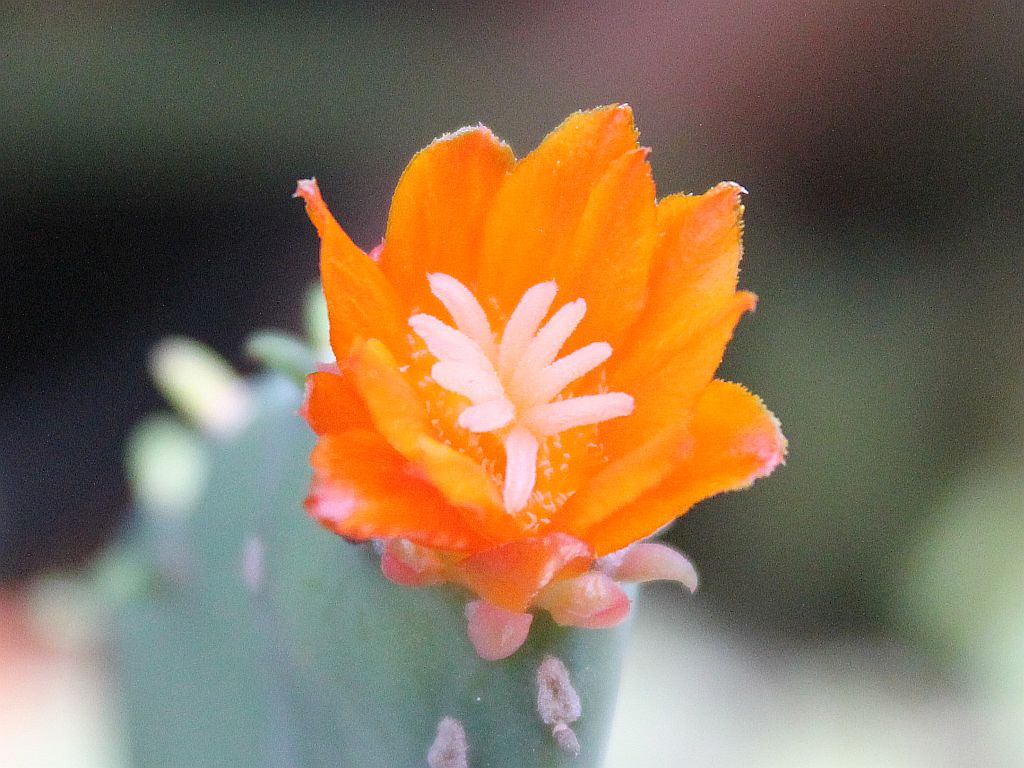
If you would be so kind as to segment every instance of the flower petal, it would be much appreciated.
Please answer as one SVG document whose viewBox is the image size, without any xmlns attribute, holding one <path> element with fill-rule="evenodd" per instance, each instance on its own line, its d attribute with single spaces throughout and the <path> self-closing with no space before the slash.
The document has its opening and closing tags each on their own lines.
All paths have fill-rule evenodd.
<svg viewBox="0 0 1024 768">
<path fill-rule="evenodd" d="M 552 533 L 544 536 L 510 542 L 470 556 L 452 567 L 451 577 L 491 603 L 511 611 L 525 611 L 539 591 L 557 577 L 583 572 L 593 559 L 593 553 L 586 543 L 563 533 Z"/>
<path fill-rule="evenodd" d="M 756 296 L 746 290 L 734 294 L 698 332 L 691 335 L 686 343 L 676 348 L 672 356 L 658 368 L 647 371 L 644 378 L 633 382 L 629 391 L 634 395 L 635 409 L 630 419 L 619 423 L 611 422 L 602 428 L 602 436 L 610 455 L 621 455 L 658 434 L 666 423 L 676 422 L 690 412 L 696 399 L 711 381 L 722 360 L 725 350 L 742 315 L 756 307 Z M 624 386 L 616 381 L 615 387 Z"/>
<path fill-rule="evenodd" d="M 710 383 L 698 400 L 690 427 L 692 445 L 673 470 L 663 481 L 631 503 L 615 511 L 580 534 L 602 556 L 650 535 L 684 513 L 696 502 L 718 493 L 747 487 L 756 479 L 770 474 L 784 459 L 787 444 L 777 420 L 758 398 L 739 385 L 716 380 Z"/>
<path fill-rule="evenodd" d="M 321 438 L 311 454 L 314 477 L 306 506 L 312 516 L 327 528 L 345 537 L 361 540 L 385 537 L 403 537 L 418 543 L 442 549 L 466 551 L 480 548 L 485 542 L 452 509 L 442 494 L 427 482 L 410 473 L 409 463 L 378 435 L 370 430 L 355 430 L 340 434 L 330 434 Z"/>
<path fill-rule="evenodd" d="M 518 163 L 498 193 L 485 229 L 480 277 L 480 294 L 496 297 L 500 310 L 507 316 L 527 289 L 538 282 L 554 277 L 557 264 L 570 253 L 593 187 L 606 173 L 611 163 L 628 151 L 638 149 L 631 109 L 624 105 L 614 105 L 574 114 L 546 137 L 539 147 Z"/>
<path fill-rule="evenodd" d="M 306 381 L 306 392 L 301 412 L 316 434 L 338 433 L 369 425 L 369 415 L 358 393 L 344 374 L 318 371 L 308 375 Z"/>
<path fill-rule="evenodd" d="M 513 151 L 481 125 L 443 136 L 415 155 L 401 177 L 392 202 L 380 264 L 409 309 L 438 312 L 442 306 L 431 294 L 426 278 L 428 272 L 443 272 L 470 286 L 475 284 L 483 227 L 496 194 L 514 162 Z"/>
<path fill-rule="evenodd" d="M 365 402 L 375 427 L 396 450 L 416 466 L 423 476 L 433 484 L 479 533 L 493 540 L 502 541 L 521 536 L 525 529 L 524 522 L 504 513 L 500 494 L 491 477 L 476 461 L 434 437 L 421 399 L 399 370 L 396 362 L 384 345 L 376 340 L 369 340 L 355 350 L 352 361 L 355 384 Z"/>
<path fill-rule="evenodd" d="M 557 527 L 573 535 L 580 535 L 615 511 L 629 504 L 662 481 L 674 468 L 691 440 L 689 434 L 687 420 L 678 420 L 675 424 L 666 425 L 657 435 L 636 448 L 606 464 L 587 480 L 581 489 L 570 498 L 558 513 Z"/>
<path fill-rule="evenodd" d="M 479 657 L 489 661 L 495 661 L 506 658 L 518 650 L 527 639 L 533 617 L 531 613 L 514 612 L 494 605 L 484 600 L 477 600 L 467 604 L 465 609 L 468 636 Z"/>
<path fill-rule="evenodd" d="M 616 387 L 628 389 L 677 353 L 731 300 L 736 290 L 741 249 L 742 187 L 732 183 L 722 183 L 700 196 L 672 195 L 662 200 L 657 207 L 658 239 L 649 280 L 649 297 L 628 341 L 613 380 Z"/>
<path fill-rule="evenodd" d="M 295 195 L 304 199 L 308 216 L 317 229 L 321 240 L 320 269 L 328 310 L 331 346 L 338 360 L 346 358 L 354 340 L 364 338 L 379 338 L 396 349 L 404 348 L 407 334 L 397 295 L 377 264 L 355 245 L 333 217 L 323 200 L 315 179 L 299 181 Z"/>
<path fill-rule="evenodd" d="M 575 577 L 555 582 L 542 591 L 537 601 L 537 605 L 549 611 L 554 621 L 561 625 L 595 629 L 612 627 L 620 623 L 628 616 L 631 603 L 628 596 L 617 582 L 607 575 L 598 571 L 591 571 Z"/>
<path fill-rule="evenodd" d="M 643 308 L 648 288 L 648 278 L 656 241 L 656 218 L 655 187 L 645 149 L 636 149 L 615 160 L 593 189 L 566 257 L 556 263 L 555 278 L 566 297 L 583 296 L 589 310 L 579 329 L 580 338 L 609 341 L 616 348 Z"/>
</svg>

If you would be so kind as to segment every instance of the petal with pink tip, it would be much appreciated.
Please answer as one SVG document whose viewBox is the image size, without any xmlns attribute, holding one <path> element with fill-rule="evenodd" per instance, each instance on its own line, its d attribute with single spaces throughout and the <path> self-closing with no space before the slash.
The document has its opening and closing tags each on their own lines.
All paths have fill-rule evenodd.
<svg viewBox="0 0 1024 768">
<path fill-rule="evenodd" d="M 494 661 L 506 658 L 520 648 L 527 638 L 533 618 L 532 614 L 509 611 L 481 599 L 467 603 L 465 611 L 469 639 L 477 653 L 483 660 Z"/>
<path fill-rule="evenodd" d="M 564 533 L 556 532 L 537 537 L 508 542 L 465 558 L 449 569 L 450 578 L 492 603 L 514 612 L 526 610 L 544 587 L 561 577 L 570 577 L 584 572 L 593 561 L 593 554 L 587 544 Z"/>
<path fill-rule="evenodd" d="M 627 548 L 609 574 L 613 578 L 621 581 L 642 582 L 661 580 L 676 581 L 693 593 L 698 588 L 698 576 L 695 568 L 690 560 L 680 552 L 664 544 L 653 542 L 640 542 Z"/>
<path fill-rule="evenodd" d="M 595 629 L 612 627 L 622 622 L 629 614 L 630 600 L 620 585 L 609 576 L 598 571 L 590 571 L 579 576 L 559 581 L 546 588 L 538 597 L 537 605 L 548 610 L 555 622 L 561 625 Z"/>
<path fill-rule="evenodd" d="M 445 579 L 443 574 L 444 564 L 435 550 L 418 545 L 406 539 L 389 539 L 381 556 L 381 568 L 383 575 L 391 581 L 403 586 L 422 587 L 444 583 Z"/>
</svg>

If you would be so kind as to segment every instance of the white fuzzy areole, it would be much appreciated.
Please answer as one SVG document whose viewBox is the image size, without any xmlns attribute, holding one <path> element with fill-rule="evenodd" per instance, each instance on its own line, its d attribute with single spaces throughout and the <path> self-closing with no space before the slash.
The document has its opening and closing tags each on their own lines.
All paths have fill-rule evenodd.
<svg viewBox="0 0 1024 768">
<path fill-rule="evenodd" d="M 574 428 L 631 414 L 634 407 L 633 397 L 620 391 L 554 400 L 570 384 L 608 360 L 613 350 L 606 342 L 593 342 L 559 359 L 560 350 L 586 315 L 586 302 L 581 298 L 563 305 L 542 325 L 558 291 L 552 280 L 529 287 L 513 311 L 497 344 L 482 305 L 467 287 L 457 279 L 441 272 L 427 275 L 432 292 L 443 304 L 453 319 L 455 328 L 428 314 L 415 314 L 408 323 L 437 359 L 430 373 L 439 386 L 467 398 L 472 403 L 459 414 L 458 425 L 477 433 L 501 431 L 506 454 L 503 501 L 507 513 L 518 513 L 527 507 L 535 487 L 539 444 L 544 438 Z"/>
</svg>

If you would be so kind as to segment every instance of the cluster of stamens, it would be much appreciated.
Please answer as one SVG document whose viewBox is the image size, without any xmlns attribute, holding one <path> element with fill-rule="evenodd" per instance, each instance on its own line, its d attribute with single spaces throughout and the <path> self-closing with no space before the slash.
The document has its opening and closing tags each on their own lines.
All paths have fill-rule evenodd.
<svg viewBox="0 0 1024 768">
<path fill-rule="evenodd" d="M 592 342 L 561 358 L 556 356 L 586 314 L 586 302 L 581 298 L 563 305 L 544 323 L 558 290 L 554 281 L 540 283 L 527 290 L 511 314 L 497 342 L 482 305 L 465 285 L 450 275 L 435 273 L 427 275 L 431 290 L 449 312 L 455 327 L 429 314 L 413 314 L 408 323 L 438 361 L 431 367 L 431 376 L 440 387 L 464 397 L 471 403 L 458 414 L 457 425 L 473 433 L 498 433 L 501 437 L 506 457 L 502 500 L 506 511 L 515 514 L 527 507 L 536 484 L 538 450 L 543 439 L 564 431 L 631 414 L 634 402 L 629 394 L 613 392 L 556 399 L 567 386 L 607 361 L 613 350 L 606 342 Z"/>
</svg>

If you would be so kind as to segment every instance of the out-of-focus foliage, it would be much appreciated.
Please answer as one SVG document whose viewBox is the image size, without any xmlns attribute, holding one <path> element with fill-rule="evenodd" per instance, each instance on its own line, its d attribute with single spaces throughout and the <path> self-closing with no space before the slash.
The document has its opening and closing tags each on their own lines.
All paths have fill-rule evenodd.
<svg viewBox="0 0 1024 768">
<path fill-rule="evenodd" d="M 964 669 L 981 688 L 982 694 L 1018 713 L 1024 712 L 1024 569 L 1021 562 L 1024 551 L 1024 453 L 1014 452 L 992 456 L 958 477 L 936 509 L 937 514 L 923 532 L 908 564 L 907 576 L 895 613 L 896 620 L 907 624 L 934 646 L 946 663 Z"/>
</svg>

